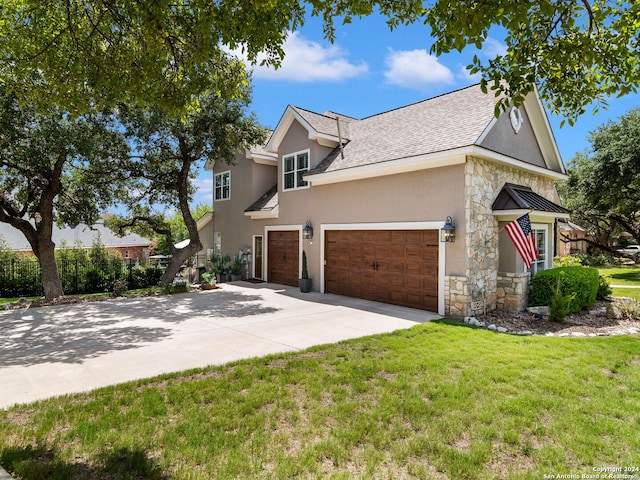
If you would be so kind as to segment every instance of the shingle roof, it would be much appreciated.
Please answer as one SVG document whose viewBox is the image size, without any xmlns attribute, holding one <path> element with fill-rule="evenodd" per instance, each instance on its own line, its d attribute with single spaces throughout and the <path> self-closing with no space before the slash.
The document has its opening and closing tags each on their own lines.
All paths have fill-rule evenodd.
<svg viewBox="0 0 640 480">
<path fill-rule="evenodd" d="M 299 107 L 292 106 L 291 108 L 296 112 L 319 133 L 338 137 L 338 128 L 336 118 L 340 118 L 340 134 L 343 140 L 347 140 L 349 137 L 350 124 L 361 121 L 359 120 L 329 111 L 322 114 L 320 114 L 303 109 Z"/>
<path fill-rule="evenodd" d="M 278 206 L 278 193 L 277 184 L 264 194 L 255 202 L 246 209 L 245 212 L 249 212 L 270 211 Z"/>
<path fill-rule="evenodd" d="M 61 228 L 55 225 L 53 226 L 52 238 L 57 248 L 62 247 L 64 243 L 67 247 L 73 247 L 78 243 L 84 248 L 90 248 L 95 237 L 100 236 L 103 245 L 108 248 L 141 246 L 145 247 L 150 245 L 151 241 L 133 233 L 120 237 L 116 236 L 109 228 L 105 227 L 102 221 L 98 221 L 91 229 L 86 225 L 81 224 L 75 227 L 69 227 Z M 31 250 L 31 246 L 20 231 L 6 224 L 2 224 L 0 228 L 0 235 L 7 244 L 8 248 L 15 250 Z"/>
<path fill-rule="evenodd" d="M 327 172 L 449 150 L 474 145 L 494 118 L 494 109 L 497 99 L 492 95 L 483 94 L 478 84 L 466 88 L 393 110 L 359 120 L 348 119 L 348 135 L 341 131 L 343 139 L 350 141 L 344 146 L 344 157 L 333 153 L 308 174 Z M 296 109 L 316 130 L 321 129 L 326 133 L 337 135 L 336 121 L 330 117 Z"/>
<path fill-rule="evenodd" d="M 554 203 L 535 193 L 531 188 L 510 183 L 506 183 L 496 198 L 492 206 L 492 210 L 519 210 L 523 209 L 546 212 L 561 213 L 569 213 L 568 210 Z"/>
</svg>

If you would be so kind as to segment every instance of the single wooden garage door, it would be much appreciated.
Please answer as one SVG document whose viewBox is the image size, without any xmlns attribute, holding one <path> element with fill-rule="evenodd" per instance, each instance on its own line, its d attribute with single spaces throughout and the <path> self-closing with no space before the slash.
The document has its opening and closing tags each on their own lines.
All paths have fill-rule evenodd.
<svg viewBox="0 0 640 480">
<path fill-rule="evenodd" d="M 299 272 L 299 231 L 272 231 L 268 233 L 268 281 L 274 283 L 293 286 L 298 286 Z"/>
<path fill-rule="evenodd" d="M 387 230 L 383 231 L 327 231 L 325 237 L 325 292 L 373 300 L 432 311 L 438 311 L 438 244 L 439 236 L 437 230 Z"/>
</svg>

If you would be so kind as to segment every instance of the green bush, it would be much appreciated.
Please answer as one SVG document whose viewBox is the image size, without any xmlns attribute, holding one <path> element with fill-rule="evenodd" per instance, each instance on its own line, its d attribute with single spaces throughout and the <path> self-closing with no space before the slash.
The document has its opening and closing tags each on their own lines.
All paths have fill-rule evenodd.
<svg viewBox="0 0 640 480">
<path fill-rule="evenodd" d="M 576 254 L 575 257 L 578 258 L 583 266 L 589 266 L 593 267 L 604 266 L 610 266 L 621 265 L 624 260 L 620 258 L 609 255 L 603 254 L 595 254 L 591 255 L 585 254 Z"/>
<path fill-rule="evenodd" d="M 596 297 L 598 301 L 599 300 L 604 300 L 612 294 L 612 290 L 607 279 L 601 275 L 599 277 L 599 285 Z"/>
<path fill-rule="evenodd" d="M 566 316 L 571 313 L 572 303 L 576 296 L 575 292 L 568 294 L 563 294 L 561 287 L 566 273 L 561 271 L 557 277 L 555 293 L 551 298 L 549 304 L 549 320 L 556 322 L 564 322 Z"/>
<path fill-rule="evenodd" d="M 554 267 L 582 266 L 583 264 L 579 256 L 572 255 L 567 256 L 562 257 L 558 256 L 554 257 Z"/>
<path fill-rule="evenodd" d="M 528 301 L 530 306 L 550 305 L 554 296 L 558 291 L 558 281 L 559 283 L 559 293 L 563 296 L 571 296 L 575 293 L 569 305 L 569 313 L 574 313 L 591 306 L 596 302 L 596 298 L 600 283 L 598 270 L 588 267 L 560 267 L 537 273 L 532 279 L 532 291 Z"/>
</svg>

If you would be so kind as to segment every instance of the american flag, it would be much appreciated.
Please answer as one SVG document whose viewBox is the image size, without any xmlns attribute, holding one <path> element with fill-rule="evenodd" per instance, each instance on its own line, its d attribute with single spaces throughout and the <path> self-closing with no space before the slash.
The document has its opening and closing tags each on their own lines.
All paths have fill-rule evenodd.
<svg viewBox="0 0 640 480">
<path fill-rule="evenodd" d="M 538 258 L 538 252 L 532 232 L 529 215 L 527 214 L 509 223 L 505 228 L 509 236 L 523 260 L 527 268 L 531 268 L 532 262 Z"/>
</svg>

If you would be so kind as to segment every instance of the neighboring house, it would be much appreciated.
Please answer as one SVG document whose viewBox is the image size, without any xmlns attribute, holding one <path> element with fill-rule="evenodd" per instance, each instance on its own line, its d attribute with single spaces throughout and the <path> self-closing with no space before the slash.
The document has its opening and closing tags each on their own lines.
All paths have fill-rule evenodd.
<svg viewBox="0 0 640 480">
<path fill-rule="evenodd" d="M 237 156 L 235 166 L 216 161 L 207 165 L 214 175 L 214 244 L 220 253 L 251 252 L 249 270 L 254 277 L 281 284 L 297 285 L 303 249 L 307 254 L 309 272 L 317 291 L 359 297 L 454 315 L 467 315 L 486 309 L 520 310 L 525 307 L 529 276 L 503 226 L 529 212 L 540 255 L 533 272 L 552 267 L 555 219 L 568 217 L 568 211 L 561 207 L 554 183 L 567 178 L 548 120 L 536 92 L 529 95 L 523 105 L 494 118 L 495 96 L 483 94 L 477 85 L 359 120 L 331 112 L 319 114 L 288 105 L 266 145 Z M 441 242 L 441 230 L 450 216 L 457 235 L 454 243 Z M 313 228 L 312 238 L 304 238 L 307 224 Z"/>
<path fill-rule="evenodd" d="M 592 235 L 587 232 L 583 227 L 568 221 L 558 223 L 558 256 L 566 256 L 577 253 L 581 253 L 586 254 L 588 250 L 588 243 L 585 239 L 587 238 L 592 239 Z"/>
<path fill-rule="evenodd" d="M 54 224 L 52 235 L 52 239 L 57 249 L 65 247 L 70 248 L 78 246 L 87 250 L 91 248 L 94 242 L 98 237 L 106 249 L 119 252 L 124 259 L 139 260 L 148 259 L 151 244 L 150 240 L 132 233 L 119 237 L 104 225 L 103 221 L 99 221 L 91 227 L 81 224 L 75 227 L 60 228 Z M 23 233 L 7 224 L 0 224 L 0 233 L 9 248 L 25 255 L 33 255 L 31 247 Z"/>
</svg>

